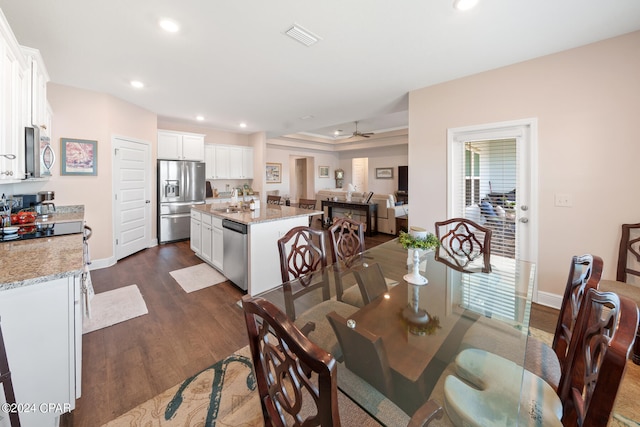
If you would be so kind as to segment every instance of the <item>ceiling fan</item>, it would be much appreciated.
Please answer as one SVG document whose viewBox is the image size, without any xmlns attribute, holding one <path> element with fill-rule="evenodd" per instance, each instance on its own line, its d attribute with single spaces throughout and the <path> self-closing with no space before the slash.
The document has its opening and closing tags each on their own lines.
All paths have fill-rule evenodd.
<svg viewBox="0 0 640 427">
<path fill-rule="evenodd" d="M 358 131 L 358 121 L 355 121 L 355 130 L 352 135 L 351 137 L 361 137 L 368 138 L 372 135 L 374 135 L 374 133 L 372 132 L 367 132 L 363 133 Z"/>
</svg>

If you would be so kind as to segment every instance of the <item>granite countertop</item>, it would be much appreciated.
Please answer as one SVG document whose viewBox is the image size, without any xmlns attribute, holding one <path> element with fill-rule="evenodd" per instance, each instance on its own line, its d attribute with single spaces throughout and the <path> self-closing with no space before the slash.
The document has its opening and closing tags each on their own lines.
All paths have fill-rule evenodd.
<svg viewBox="0 0 640 427">
<path fill-rule="evenodd" d="M 83 270 L 83 233 L 33 239 L 4 242 L 0 243 L 0 291 L 6 290 L 80 274 Z M 46 219 L 37 219 L 35 224 L 45 224 L 84 221 L 84 205 L 79 205 L 60 207 Z"/>
<path fill-rule="evenodd" d="M 75 275 L 81 273 L 83 269 L 83 234 L 72 234 L 68 235 L 26 240 L 18 240 L 14 242 L 5 242 L 0 245 L 0 291 Z"/>
<path fill-rule="evenodd" d="M 239 212 L 221 212 L 217 210 L 229 207 L 224 204 L 205 204 L 203 205 L 195 205 L 192 209 L 225 219 L 232 220 L 239 223 L 250 225 L 260 223 L 280 220 L 297 217 L 307 217 L 311 215 L 321 215 L 323 211 L 315 210 L 302 209 L 295 207 L 280 205 L 272 205 L 266 206 L 263 204 L 261 208 L 254 211 L 247 210 L 243 210 Z"/>
</svg>

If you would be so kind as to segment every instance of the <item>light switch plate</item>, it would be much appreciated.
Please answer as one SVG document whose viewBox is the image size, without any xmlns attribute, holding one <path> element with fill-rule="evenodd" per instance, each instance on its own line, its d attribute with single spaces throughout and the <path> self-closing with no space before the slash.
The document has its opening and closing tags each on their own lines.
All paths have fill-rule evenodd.
<svg viewBox="0 0 640 427">
<path fill-rule="evenodd" d="M 569 194 L 562 193 L 559 193 L 555 194 L 555 206 L 558 207 L 572 207 L 572 196 Z"/>
</svg>

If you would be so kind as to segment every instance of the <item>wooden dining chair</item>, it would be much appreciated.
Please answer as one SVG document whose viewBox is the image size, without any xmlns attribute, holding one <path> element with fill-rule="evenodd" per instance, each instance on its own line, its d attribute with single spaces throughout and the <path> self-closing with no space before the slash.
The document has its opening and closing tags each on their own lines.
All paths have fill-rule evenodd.
<svg viewBox="0 0 640 427">
<path fill-rule="evenodd" d="M 283 291 L 286 313 L 309 338 L 341 360 L 341 353 L 337 340 L 326 318 L 326 314 L 331 311 L 336 311 L 342 315 L 349 316 L 358 308 L 331 298 L 328 264 L 325 241 L 325 232 L 305 226 L 299 226 L 293 228 L 277 241 L 280 258 L 281 275 L 283 283 Z"/>
<path fill-rule="evenodd" d="M 316 208 L 316 200 L 314 199 L 307 199 L 302 198 L 298 199 L 298 208 L 303 209 L 311 210 L 315 210 Z M 312 221 L 312 216 L 310 216 L 309 219 L 309 224 L 311 227 Z"/>
<path fill-rule="evenodd" d="M 499 352 L 514 362 L 523 365 L 522 348 L 525 352 L 524 367 L 544 380 L 556 391 L 564 368 L 568 347 L 583 300 L 583 295 L 591 288 L 598 288 L 603 268 L 603 260 L 597 256 L 586 254 L 572 257 L 564 293 L 556 326 L 552 345 L 550 346 L 534 336 L 526 336 L 509 325 L 482 318 L 473 324 L 465 334 L 460 345 L 460 349 L 473 348 L 489 351 Z"/>
<path fill-rule="evenodd" d="M 341 346 L 345 365 L 351 371 L 365 380 L 392 400 L 395 398 L 394 375 L 398 375 L 389 365 L 388 357 L 382 339 L 369 331 L 354 324 L 349 326 L 346 319 L 335 312 L 329 312 L 327 316 Z"/>
<path fill-rule="evenodd" d="M 518 420 L 511 421 L 522 425 L 567 426 L 584 426 L 603 427 L 607 426 L 619 387 L 625 372 L 627 358 L 633 342 L 638 321 L 638 310 L 634 301 L 611 292 L 601 292 L 590 288 L 585 294 L 568 351 L 566 369 L 562 374 L 557 392 L 544 380 L 513 362 L 487 351 L 476 349 L 463 350 L 456 358 L 456 376 L 447 377 L 445 383 L 445 406 L 455 425 L 483 426 L 492 420 L 504 420 L 507 413 L 517 414 Z M 520 383 L 511 378 L 522 378 L 522 394 Z M 518 407 L 527 409 L 517 411 Z"/>
<path fill-rule="evenodd" d="M 16 400 L 12 382 L 11 373 L 9 367 L 7 355 L 1 327 L 0 328 L 0 383 L 2 383 L 4 393 L 5 403 L 12 405 L 16 405 Z M 18 411 L 14 410 L 9 412 L 10 427 L 21 427 Z"/>
<path fill-rule="evenodd" d="M 618 256 L 616 280 L 622 282 L 631 282 L 631 276 L 635 276 L 636 279 L 640 279 L 640 223 L 635 224 L 623 224 Z M 636 283 L 640 284 L 640 281 Z"/>
<path fill-rule="evenodd" d="M 440 244 L 435 253 L 435 259 L 457 270 L 468 272 L 480 271 L 485 272 L 491 272 L 490 255 L 491 257 L 491 239 L 492 233 L 491 229 L 482 226 L 466 218 L 452 218 L 447 220 L 436 222 L 435 227 L 436 236 Z M 479 260 L 481 265 L 476 265 Z"/>
<path fill-rule="evenodd" d="M 640 223 L 636 224 L 623 224 L 619 247 L 617 265 L 616 280 L 601 280 L 600 289 L 604 291 L 610 291 L 631 299 L 637 303 L 635 304 L 640 304 Z M 639 324 L 632 358 L 633 362 L 640 365 L 640 324 Z"/>
<path fill-rule="evenodd" d="M 281 205 L 283 204 L 282 200 L 282 196 L 272 195 L 267 195 L 267 204 L 270 205 Z"/>
<path fill-rule="evenodd" d="M 562 373 L 565 369 L 569 346 L 585 294 L 591 289 L 598 289 L 603 267 L 603 261 L 600 257 L 589 254 L 572 257 L 567 281 L 551 347 L 533 336 L 528 337 L 526 351 L 525 368 L 539 376 L 557 390 Z"/>
<path fill-rule="evenodd" d="M 246 295 L 242 300 L 251 353 L 260 401 L 266 426 L 299 426 L 303 425 L 326 426 L 341 426 L 341 420 L 348 420 L 350 425 L 365 427 L 380 426 L 379 422 L 368 414 L 348 397 L 339 391 L 337 385 L 337 364 L 335 358 L 310 340 L 293 324 L 289 318 L 272 303 L 262 298 Z M 429 400 L 422 405 L 411 418 L 405 414 L 400 414 L 399 418 L 406 419 L 401 425 L 412 427 L 424 427 L 429 425 L 432 420 L 443 418 L 443 409 L 435 401 Z M 386 410 L 395 406 L 391 401 L 382 403 Z"/>
<path fill-rule="evenodd" d="M 351 273 L 351 265 L 357 259 L 353 258 L 365 251 L 364 224 L 346 217 L 337 218 L 329 230 L 333 270 L 336 287 L 336 298 L 339 300 L 355 306 L 363 307 L 362 297 L 357 286 L 351 286 L 346 289 L 343 282 L 343 278 Z"/>
<path fill-rule="evenodd" d="M 626 362 L 634 340 L 638 323 L 638 307 L 632 300 L 611 292 L 600 292 L 594 289 L 589 289 L 586 295 L 568 351 L 568 361 L 567 368 L 563 373 L 558 390 L 560 398 L 563 403 L 563 425 L 568 426 L 607 426 L 626 367 Z"/>
<path fill-rule="evenodd" d="M 263 299 L 244 296 L 242 302 L 259 396 L 266 425 L 271 426 L 302 425 L 303 422 L 313 422 L 313 425 L 326 426 L 340 426 L 336 372 L 336 361 L 330 354 L 312 342 L 273 304 Z"/>
<path fill-rule="evenodd" d="M 298 207 L 302 209 L 316 210 L 316 200 L 314 199 L 309 199 L 299 198 L 298 201 Z"/>
<path fill-rule="evenodd" d="M 351 323 L 346 319 L 335 312 L 330 312 L 327 317 L 333 329 L 337 336 L 343 351 L 344 363 L 347 369 L 367 383 L 364 387 L 370 386 L 374 388 L 383 394 L 408 414 L 424 413 L 415 417 L 414 422 L 422 419 L 427 425 L 432 419 L 442 417 L 434 409 L 433 405 L 427 402 L 427 406 L 431 410 L 421 409 L 426 400 L 426 392 L 421 381 L 413 382 L 408 380 L 401 374 L 391 368 L 385 346 L 382 338 L 359 326 Z"/>
</svg>

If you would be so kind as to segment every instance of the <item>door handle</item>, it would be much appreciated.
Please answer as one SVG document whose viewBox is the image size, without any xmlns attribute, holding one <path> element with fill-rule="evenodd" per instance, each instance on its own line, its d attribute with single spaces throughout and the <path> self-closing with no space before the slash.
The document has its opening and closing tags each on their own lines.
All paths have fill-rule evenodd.
<svg viewBox="0 0 640 427">
<path fill-rule="evenodd" d="M 518 220 L 522 223 L 528 223 L 529 219 L 528 221 L 528 218 L 524 217 L 522 218 L 521 218 Z"/>
<path fill-rule="evenodd" d="M 150 200 L 146 200 L 145 203 L 148 204 L 150 203 Z"/>
</svg>

